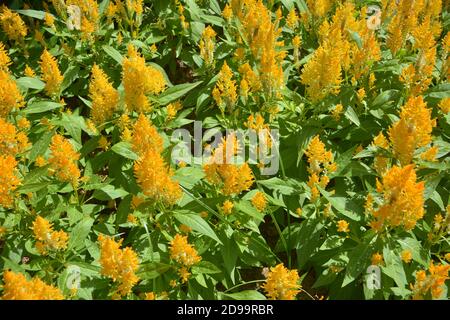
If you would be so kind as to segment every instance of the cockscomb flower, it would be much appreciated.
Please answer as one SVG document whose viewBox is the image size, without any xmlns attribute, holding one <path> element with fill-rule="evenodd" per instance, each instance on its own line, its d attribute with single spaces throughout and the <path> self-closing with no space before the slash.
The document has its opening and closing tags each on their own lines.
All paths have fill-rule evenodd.
<svg viewBox="0 0 450 320">
<path fill-rule="evenodd" d="M 252 198 L 251 200 L 252 204 L 258 211 L 263 212 L 265 209 L 267 205 L 267 200 L 263 192 L 258 191 Z"/>
<path fill-rule="evenodd" d="M 311 189 L 311 201 L 315 201 L 320 194 L 316 186 L 316 183 L 325 189 L 329 182 L 328 172 L 329 173 L 336 171 L 336 165 L 333 160 L 333 156 L 331 152 L 326 150 L 324 144 L 317 135 L 311 140 L 305 153 L 308 159 L 309 166 L 308 167 L 308 171 L 310 175 L 309 180 L 307 184 Z"/>
<path fill-rule="evenodd" d="M 248 189 L 253 185 L 254 179 L 253 173 L 247 162 L 240 164 L 232 163 L 232 159 L 238 152 L 239 144 L 235 135 L 231 134 L 226 138 L 222 139 L 222 143 L 213 151 L 212 155 L 208 161 L 203 167 L 208 182 L 221 187 L 221 190 L 225 195 L 238 194 Z"/>
<path fill-rule="evenodd" d="M 143 155 L 148 149 L 152 149 L 156 151 L 154 152 L 161 153 L 163 150 L 163 139 L 159 134 L 156 128 L 144 114 L 140 114 L 133 128 L 131 142 L 133 151 L 139 155 Z"/>
<path fill-rule="evenodd" d="M 173 179 L 173 173 L 170 167 L 167 166 L 164 160 L 159 152 L 150 147 L 147 151 L 141 155 L 140 159 L 135 162 L 134 167 L 134 173 L 138 184 L 141 188 L 144 194 L 145 195 L 157 201 L 161 201 L 166 204 L 171 205 L 175 204 L 179 200 L 182 195 L 182 192 L 179 183 Z"/>
<path fill-rule="evenodd" d="M 424 213 L 424 182 L 416 182 L 416 173 L 412 164 L 405 167 L 393 167 L 383 175 L 382 182 L 377 181 L 377 191 L 383 195 L 383 203 L 378 209 L 373 211 L 374 220 L 371 222 L 371 226 L 377 231 L 381 231 L 386 227 L 397 227 L 401 226 L 407 230 L 412 230 L 415 226 L 417 221 L 423 217 Z"/>
<path fill-rule="evenodd" d="M 58 179 L 63 182 L 71 182 L 72 184 L 76 184 L 80 176 L 80 171 L 77 165 L 77 162 L 80 156 L 80 154 L 74 150 L 72 145 L 69 140 L 58 134 L 57 134 L 52 137 L 52 139 L 50 147 L 51 155 L 48 161 L 50 165 L 51 172 L 55 174 Z"/>
<path fill-rule="evenodd" d="M 45 83 L 45 92 L 50 96 L 59 95 L 61 87 L 62 82 L 64 78 L 61 74 L 58 65 L 57 60 L 45 49 L 42 54 L 40 58 L 40 64 L 42 75 L 42 79 Z"/>
<path fill-rule="evenodd" d="M 450 265 L 446 265 L 440 264 L 434 265 L 432 260 L 428 269 L 429 274 L 427 274 L 426 270 L 421 270 L 417 271 L 415 276 L 416 280 L 413 286 L 411 283 L 411 288 L 413 292 L 413 299 L 422 299 L 430 292 L 433 299 L 440 299 L 444 291 L 444 286 L 445 282 L 449 277 Z"/>
<path fill-rule="evenodd" d="M 151 106 L 146 96 L 148 94 L 156 95 L 164 91 L 166 84 L 165 80 L 161 72 L 150 66 L 146 66 L 144 58 L 140 55 L 135 47 L 129 44 L 128 49 L 128 56 L 124 58 L 122 66 L 123 70 L 122 74 L 122 78 L 125 91 L 125 102 L 127 107 L 130 111 L 134 110 L 140 113 L 149 111 L 151 110 Z"/>
<path fill-rule="evenodd" d="M 233 12 L 231 6 L 228 4 L 226 4 L 222 12 L 222 17 L 226 20 L 230 20 L 232 18 L 233 14 Z"/>
<path fill-rule="evenodd" d="M 18 154 L 24 152 L 30 145 L 27 136 L 24 132 L 19 132 L 14 125 L 9 123 L 2 118 L 0 118 L 0 154 L 13 156 L 14 158 Z"/>
<path fill-rule="evenodd" d="M 289 270 L 281 263 L 274 267 L 271 267 L 269 272 L 267 273 L 266 280 L 262 287 L 266 293 L 267 297 L 272 300 L 294 300 L 296 296 L 300 290 L 301 286 L 298 282 L 299 282 L 299 276 L 297 270 Z"/>
<path fill-rule="evenodd" d="M 389 158 L 380 155 L 376 155 L 374 159 L 374 167 L 378 174 L 383 175 L 386 171 L 388 167 Z M 387 150 L 389 150 L 389 143 L 385 136 L 384 136 L 382 132 L 380 132 L 374 139 L 372 145 Z"/>
<path fill-rule="evenodd" d="M 13 197 L 13 193 L 20 183 L 20 180 L 15 171 L 16 170 L 17 162 L 13 156 L 9 155 L 0 154 L 0 205 L 6 208 L 8 208 L 12 206 L 14 198 Z"/>
<path fill-rule="evenodd" d="M 199 44 L 200 51 L 200 55 L 204 61 L 206 65 L 212 65 L 214 61 L 215 39 L 216 33 L 212 27 L 208 26 L 203 30 L 202 37 Z"/>
<path fill-rule="evenodd" d="M 192 266 L 201 261 L 202 258 L 198 254 L 196 249 L 190 244 L 188 242 L 187 236 L 183 236 L 177 233 L 170 243 L 170 258 L 174 260 L 178 263 L 188 268 Z"/>
<path fill-rule="evenodd" d="M 13 12 L 4 5 L 1 9 L 0 20 L 0 24 L 3 30 L 7 35 L 9 39 L 14 40 L 22 40 L 27 34 L 27 28 L 24 22 L 21 18 L 20 15 L 15 12 Z"/>
<path fill-rule="evenodd" d="M 59 289 L 43 282 L 43 281 L 36 277 L 28 281 L 24 274 L 6 270 L 3 275 L 3 294 L 2 299 L 5 300 L 63 300 L 64 296 Z"/>
<path fill-rule="evenodd" d="M 4 44 L 0 42 L 0 69 L 3 70 L 8 71 L 8 69 L 12 62 L 5 48 Z"/>
<path fill-rule="evenodd" d="M 107 76 L 95 63 L 92 69 L 92 76 L 89 85 L 89 96 L 92 100 L 91 117 L 94 123 L 100 124 L 110 119 L 115 111 L 119 101 L 119 96 L 118 91 L 114 89 Z"/>
<path fill-rule="evenodd" d="M 234 206 L 234 203 L 232 201 L 228 200 L 226 200 L 223 204 L 221 208 L 223 213 L 226 215 L 227 215 L 231 214 Z"/>
<path fill-rule="evenodd" d="M 66 5 L 68 9 L 71 8 L 71 12 L 69 12 L 68 26 L 71 25 L 73 29 L 81 30 L 82 35 L 83 39 L 91 39 L 93 34 L 97 31 L 97 27 L 100 16 L 98 3 L 94 0 L 67 0 Z"/>
<path fill-rule="evenodd" d="M 39 253 L 47 256 L 48 252 L 62 250 L 67 248 L 68 236 L 66 232 L 62 231 L 54 231 L 52 225 L 49 221 L 39 215 L 33 223 L 33 232 L 37 241 L 36 242 L 36 247 Z"/>
<path fill-rule="evenodd" d="M 101 256 L 100 254 L 101 274 L 110 278 L 115 282 L 119 284 L 115 295 L 124 296 L 131 292 L 132 288 L 139 281 L 139 277 L 135 274 L 139 267 L 139 261 L 136 252 L 130 247 L 119 249 L 124 239 L 121 239 L 117 242 L 108 236 L 99 235 L 98 240 L 100 244 Z"/>
<path fill-rule="evenodd" d="M 17 109 L 25 105 L 24 99 L 20 91 L 17 86 L 16 82 L 12 79 L 10 74 L 4 70 L 0 70 L 0 117 L 6 117 L 13 109 Z"/>
<path fill-rule="evenodd" d="M 438 106 L 443 113 L 446 114 L 450 113 L 450 98 L 444 98 L 439 102 Z"/>
<path fill-rule="evenodd" d="M 343 220 L 339 220 L 337 223 L 337 231 L 340 232 L 348 233 L 349 231 L 349 223 L 347 221 Z"/>
<path fill-rule="evenodd" d="M 301 76 L 301 83 L 306 86 L 306 92 L 312 102 L 317 102 L 324 98 L 330 94 L 337 94 L 339 93 L 342 80 L 341 71 L 341 63 L 339 57 L 340 56 L 335 47 L 328 45 L 321 46 L 314 52 L 312 57 L 304 67 Z"/>
<path fill-rule="evenodd" d="M 436 125 L 435 119 L 431 119 L 431 110 L 427 108 L 422 96 L 411 97 L 402 108 L 400 114 L 400 120 L 395 123 L 389 130 L 389 138 L 392 145 L 395 157 L 400 161 L 401 165 L 407 165 L 412 161 L 416 148 L 425 146 L 431 142 L 431 134 L 432 130 Z"/>
<path fill-rule="evenodd" d="M 233 72 L 225 61 L 223 65 L 219 74 L 219 78 L 214 89 L 212 93 L 213 97 L 217 104 L 223 112 L 226 110 L 233 111 L 235 104 L 237 100 L 237 90 L 235 82 L 233 79 Z"/>
<path fill-rule="evenodd" d="M 406 263 L 410 263 L 412 259 L 412 254 L 410 250 L 403 250 L 401 253 L 401 257 L 402 261 L 404 261 Z"/>
<path fill-rule="evenodd" d="M 377 252 L 373 254 L 371 258 L 371 264 L 374 265 L 380 265 L 382 264 L 384 259 L 382 254 L 381 254 L 378 252 Z"/>
</svg>

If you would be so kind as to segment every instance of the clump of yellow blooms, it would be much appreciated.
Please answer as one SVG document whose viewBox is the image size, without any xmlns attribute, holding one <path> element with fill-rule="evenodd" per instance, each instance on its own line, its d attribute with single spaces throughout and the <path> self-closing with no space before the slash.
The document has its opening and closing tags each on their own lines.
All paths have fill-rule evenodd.
<svg viewBox="0 0 450 320">
<path fill-rule="evenodd" d="M 412 254 L 410 250 L 403 250 L 401 253 L 401 257 L 402 261 L 404 261 L 406 263 L 410 263 L 412 259 Z"/>
<path fill-rule="evenodd" d="M 320 187 L 324 188 L 328 185 L 329 181 L 328 173 L 331 173 L 337 170 L 336 163 L 335 165 L 331 151 L 327 151 L 324 144 L 317 135 L 311 140 L 305 153 L 308 159 L 309 166 L 308 167 L 309 176 L 308 185 L 311 189 L 311 201 L 315 201 L 319 197 L 320 193 L 316 186 L 317 183 Z"/>
<path fill-rule="evenodd" d="M 271 268 L 267 275 L 266 280 L 262 287 L 266 293 L 267 297 L 272 300 L 294 300 L 296 296 L 300 290 L 301 286 L 298 282 L 299 282 L 299 276 L 297 270 L 289 270 L 281 263 L 276 266 Z"/>
<path fill-rule="evenodd" d="M 5 6 L 3 6 L 0 10 L 1 11 L 0 16 L 0 25 L 2 29 L 7 35 L 9 39 L 18 41 L 23 40 L 27 33 L 27 28 L 24 22 L 21 18 L 19 14 L 10 10 L 10 9 Z"/>
<path fill-rule="evenodd" d="M 255 193 L 251 200 L 252 204 L 258 211 L 263 212 L 265 209 L 267 205 L 267 200 L 265 196 L 262 192 L 259 191 Z"/>
<path fill-rule="evenodd" d="M 190 275 L 189 268 L 201 261 L 201 256 L 199 256 L 195 248 L 190 244 L 188 242 L 187 236 L 183 236 L 177 233 L 170 243 L 170 258 L 174 260 L 178 263 L 182 265 L 177 272 L 179 273 L 183 283 L 187 282 Z"/>
<path fill-rule="evenodd" d="M 377 252 L 373 254 L 371 258 L 371 264 L 374 265 L 380 265 L 382 264 L 384 259 L 382 254 L 381 254 L 378 252 Z"/>
<path fill-rule="evenodd" d="M 132 148 L 138 155 L 142 155 L 149 149 L 153 149 L 160 154 L 163 150 L 163 139 L 159 134 L 156 128 L 144 114 L 140 114 L 136 122 L 133 127 L 132 136 Z"/>
<path fill-rule="evenodd" d="M 238 153 L 238 142 L 236 137 L 234 134 L 230 134 L 227 138 L 222 139 L 222 143 L 214 150 L 211 157 L 203 167 L 207 181 L 222 188 L 220 189 L 224 195 L 239 194 L 243 191 L 248 190 L 253 185 L 254 179 L 253 173 L 247 162 L 240 164 L 231 163 L 231 158 Z"/>
<path fill-rule="evenodd" d="M 97 1 L 91 0 L 66 0 L 66 7 L 75 6 L 79 8 L 80 15 L 79 20 L 80 18 L 80 31 L 81 29 L 83 39 L 91 39 L 94 33 L 97 31 L 99 18 L 100 18 L 99 9 Z"/>
<path fill-rule="evenodd" d="M 17 109 L 25 105 L 24 99 L 16 83 L 12 78 L 8 71 L 3 68 L 0 71 L 0 117 L 6 117 L 13 109 Z"/>
<path fill-rule="evenodd" d="M 446 99 L 442 99 L 439 103 L 438 106 L 442 111 L 445 115 L 446 114 L 450 113 L 450 98 L 444 98 Z"/>
<path fill-rule="evenodd" d="M 410 230 L 414 228 L 417 221 L 423 217 L 424 213 L 424 198 L 423 194 L 424 190 L 424 182 L 416 182 L 416 173 L 412 164 L 405 167 L 400 167 L 394 166 L 383 175 L 382 183 L 377 180 L 377 192 L 382 194 L 382 198 L 383 202 L 378 209 L 372 211 L 374 219 L 371 223 L 371 227 L 377 231 L 381 231 L 387 227 L 397 227 L 402 226 L 405 230 Z"/>
<path fill-rule="evenodd" d="M 45 92 L 50 96 L 59 95 L 60 93 L 61 85 L 64 78 L 61 74 L 58 65 L 57 61 L 45 48 L 40 58 L 40 64 L 42 75 L 42 79 L 45 83 Z"/>
<path fill-rule="evenodd" d="M 445 281 L 449 278 L 448 274 L 450 270 L 450 265 L 444 265 L 440 264 L 434 265 L 432 260 L 428 269 L 429 274 L 427 274 L 426 270 L 421 270 L 417 271 L 415 276 L 416 280 L 414 285 L 411 284 L 411 288 L 413 292 L 413 299 L 417 300 L 422 299 L 430 292 L 433 299 L 439 299 L 442 295 L 444 289 L 444 285 Z"/>
<path fill-rule="evenodd" d="M 107 16 L 109 20 L 115 19 L 120 25 L 124 25 L 123 24 L 138 28 L 142 22 L 143 4 L 143 0 L 115 0 L 110 2 L 107 11 Z M 137 35 L 137 30 L 133 30 L 133 37 Z"/>
<path fill-rule="evenodd" d="M 58 134 L 57 134 L 52 137 L 52 139 L 50 147 L 51 155 L 48 161 L 50 165 L 51 173 L 55 174 L 58 179 L 63 182 L 70 182 L 75 185 L 76 185 L 80 176 L 80 171 L 77 165 L 77 162 L 80 156 L 80 154 L 74 150 L 72 145 L 69 140 Z"/>
<path fill-rule="evenodd" d="M 331 113 L 334 120 L 339 121 L 342 113 L 343 112 L 343 108 L 342 104 L 338 104 L 332 109 Z"/>
<path fill-rule="evenodd" d="M 8 67 L 12 64 L 11 60 L 5 48 L 4 44 L 0 42 L 0 69 L 7 71 L 8 71 Z"/>
<path fill-rule="evenodd" d="M 24 152 L 30 145 L 27 136 L 24 132 L 18 132 L 14 125 L 9 123 L 2 118 L 0 118 L 0 154 L 13 156 L 14 158 L 18 154 Z"/>
<path fill-rule="evenodd" d="M 221 208 L 224 214 L 227 215 L 231 214 L 234 206 L 234 203 L 232 201 L 228 200 L 225 200 Z"/>
<path fill-rule="evenodd" d="M 182 109 L 182 103 L 179 101 L 175 101 L 177 102 L 171 103 L 167 106 L 167 121 L 170 121 L 174 119 L 177 114 L 178 111 Z"/>
<path fill-rule="evenodd" d="M 374 167 L 377 172 L 379 175 L 383 175 L 388 168 L 388 164 L 389 160 L 388 158 L 381 155 L 377 155 L 374 159 Z M 380 132 L 374 139 L 372 144 L 377 147 L 387 150 L 389 149 L 389 143 L 385 136 L 384 136 L 382 132 Z"/>
<path fill-rule="evenodd" d="M 219 78 L 213 90 L 212 94 L 214 99 L 223 113 L 226 110 L 233 112 L 235 104 L 237 100 L 237 90 L 235 82 L 233 79 L 233 72 L 225 61 L 223 65 L 219 74 Z"/>
<path fill-rule="evenodd" d="M 0 205 L 6 208 L 8 208 L 12 206 L 14 199 L 12 194 L 17 187 L 20 183 L 20 180 L 15 171 L 16 170 L 17 162 L 13 156 L 9 155 L 0 154 Z"/>
<path fill-rule="evenodd" d="M 411 163 L 416 149 L 428 145 L 432 139 L 431 134 L 432 130 L 436 125 L 436 121 L 431 118 L 431 110 L 427 108 L 422 96 L 411 97 L 402 108 L 400 114 L 400 120 L 395 123 L 389 130 L 389 138 L 392 145 L 395 157 L 400 161 L 401 165 L 406 165 Z"/>
<path fill-rule="evenodd" d="M 136 111 L 140 113 L 150 111 L 151 107 L 150 103 L 146 96 L 148 94 L 156 95 L 165 90 L 166 84 L 165 80 L 161 72 L 150 66 L 146 66 L 144 57 L 141 56 L 133 45 L 128 45 L 128 56 L 123 59 L 122 69 L 123 68 L 122 78 L 125 91 L 125 102 L 129 111 Z"/>
<path fill-rule="evenodd" d="M 349 223 L 347 221 L 343 220 L 339 220 L 337 223 L 337 228 L 338 232 L 342 232 L 347 233 L 349 232 Z"/>
<path fill-rule="evenodd" d="M 106 121 L 110 119 L 115 111 L 119 101 L 119 95 L 112 85 L 109 81 L 107 75 L 95 63 L 92 69 L 92 74 L 91 79 L 89 85 L 89 95 L 92 101 L 91 116 L 93 122 L 97 124 L 101 124 Z"/>
<path fill-rule="evenodd" d="M 16 273 L 7 269 L 3 275 L 3 294 L 2 299 L 5 300 L 63 300 L 64 296 L 59 289 L 45 283 L 40 279 L 36 277 L 30 280 L 29 280 L 21 273 Z"/>
<path fill-rule="evenodd" d="M 212 27 L 208 26 L 203 30 L 202 37 L 199 44 L 200 51 L 200 55 L 204 61 L 207 66 L 209 66 L 213 65 L 214 60 L 215 40 L 216 33 Z"/>
<path fill-rule="evenodd" d="M 67 248 L 68 237 L 67 233 L 62 230 L 58 231 L 54 231 L 52 225 L 49 221 L 39 215 L 33 223 L 33 232 L 36 239 L 36 248 L 40 254 L 45 255 L 49 254 L 47 252 L 62 250 Z"/>
<path fill-rule="evenodd" d="M 150 122 L 147 117 L 141 114 L 138 119 L 134 127 L 132 135 L 132 149 L 141 157 L 134 163 L 134 172 L 138 183 L 145 195 L 155 200 L 159 200 L 167 204 L 172 205 L 176 203 L 181 196 L 181 189 L 178 183 L 173 178 L 173 171 L 165 162 L 161 154 L 163 147 L 163 141 L 156 129 Z"/>
<path fill-rule="evenodd" d="M 131 247 L 120 249 L 123 239 L 121 239 L 117 242 L 107 236 L 99 235 L 98 240 L 100 244 L 101 256 L 100 254 L 101 274 L 110 278 L 119 285 L 113 296 L 115 298 L 129 294 L 134 286 L 139 280 L 139 277 L 135 274 L 139 267 L 139 262 L 137 254 Z"/>
</svg>

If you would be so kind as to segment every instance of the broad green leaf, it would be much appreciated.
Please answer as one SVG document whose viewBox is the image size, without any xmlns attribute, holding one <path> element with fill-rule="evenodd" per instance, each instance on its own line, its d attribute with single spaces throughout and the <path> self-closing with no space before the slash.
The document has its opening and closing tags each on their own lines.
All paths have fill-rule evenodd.
<svg viewBox="0 0 450 320">
<path fill-rule="evenodd" d="M 172 268 L 172 266 L 168 264 L 154 262 L 150 262 L 141 265 L 137 274 L 141 279 L 154 279 L 159 277 L 166 272 Z"/>
<path fill-rule="evenodd" d="M 115 188 L 115 187 L 111 185 L 107 185 L 107 186 L 101 188 L 94 191 L 93 196 L 95 198 L 101 200 L 109 200 L 123 197 L 129 194 L 128 192 L 121 188 Z"/>
<path fill-rule="evenodd" d="M 76 249 L 74 250 L 81 249 L 85 245 L 84 241 L 89 234 L 91 230 L 92 226 L 94 222 L 94 219 L 90 217 L 84 217 L 72 230 L 70 234 L 68 248 L 71 249 Z"/>
<path fill-rule="evenodd" d="M 119 51 L 112 47 L 107 45 L 103 45 L 102 48 L 105 52 L 119 64 L 122 65 L 123 59 L 123 58 Z"/>
<path fill-rule="evenodd" d="M 213 230 L 205 220 L 201 217 L 199 215 L 187 213 L 176 212 L 175 214 L 174 212 L 174 217 L 181 223 L 186 225 L 190 227 L 194 230 L 202 234 L 211 238 L 221 244 L 224 244 L 219 239 Z"/>
<path fill-rule="evenodd" d="M 345 116 L 352 122 L 356 125 L 359 126 L 360 126 L 360 121 L 356 113 L 352 107 L 350 106 L 348 106 L 345 112 Z"/>
<path fill-rule="evenodd" d="M 211 274 L 222 273 L 222 270 L 212 263 L 208 261 L 200 261 L 200 262 L 194 265 L 191 269 L 193 274 L 200 274 L 198 273 L 205 274 Z"/>
<path fill-rule="evenodd" d="M 197 81 L 199 82 L 191 83 L 187 83 L 181 84 L 171 87 L 165 91 L 158 97 L 157 101 L 162 105 L 166 105 L 180 98 L 203 82 L 204 81 Z"/>
<path fill-rule="evenodd" d="M 266 297 L 261 293 L 255 290 L 245 290 L 240 292 L 234 293 L 219 293 L 223 296 L 229 298 L 233 300 L 266 300 Z"/>
<path fill-rule="evenodd" d="M 131 150 L 131 144 L 128 142 L 123 141 L 121 142 L 120 142 L 111 147 L 111 150 L 115 153 L 124 157 L 132 160 L 136 160 L 139 158 L 137 154 Z"/>
<path fill-rule="evenodd" d="M 42 81 L 36 78 L 28 77 L 22 77 L 17 79 L 16 78 L 16 83 L 21 87 L 30 89 L 43 90 L 45 86 L 45 83 Z"/>
<path fill-rule="evenodd" d="M 37 102 L 33 102 L 31 103 L 23 109 L 21 110 L 26 114 L 30 114 L 46 112 L 52 110 L 57 109 L 62 107 L 62 104 L 51 101 L 39 101 Z"/>
</svg>

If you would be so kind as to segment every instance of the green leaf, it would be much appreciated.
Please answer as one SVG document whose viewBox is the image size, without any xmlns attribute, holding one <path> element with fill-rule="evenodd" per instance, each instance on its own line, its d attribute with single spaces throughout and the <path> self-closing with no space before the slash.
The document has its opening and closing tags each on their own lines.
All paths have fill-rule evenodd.
<svg viewBox="0 0 450 320">
<path fill-rule="evenodd" d="M 16 83 L 21 87 L 29 89 L 43 90 L 45 86 L 45 83 L 42 81 L 36 78 L 28 77 L 22 77 L 17 79 L 16 78 Z"/>
<path fill-rule="evenodd" d="M 190 227 L 194 230 L 202 234 L 211 238 L 221 244 L 224 244 L 219 239 L 213 230 L 205 220 L 201 217 L 195 214 L 183 213 L 177 212 L 179 213 L 174 213 L 174 217 L 181 223 L 186 225 Z"/>
<path fill-rule="evenodd" d="M 32 183 L 23 185 L 16 189 L 16 193 L 17 192 L 21 194 L 25 194 L 31 192 L 35 192 L 40 190 L 46 187 L 52 183 L 50 182 L 41 182 L 37 183 Z"/>
<path fill-rule="evenodd" d="M 346 272 L 343 282 L 342 287 L 344 287 L 354 281 L 367 267 L 370 263 L 370 259 L 372 251 L 369 245 L 365 243 L 361 243 L 353 249 L 350 253 L 349 257 L 349 261 L 347 265 Z"/>
<path fill-rule="evenodd" d="M 49 132 L 45 132 L 41 138 L 33 144 L 33 146 L 31 150 L 30 151 L 28 158 L 31 162 L 34 162 L 37 157 L 44 154 L 50 144 L 53 135 L 53 131 Z"/>
<path fill-rule="evenodd" d="M 349 120 L 355 124 L 355 125 L 360 126 L 360 121 L 356 113 L 352 107 L 350 106 L 348 106 L 346 110 L 345 115 Z"/>
<path fill-rule="evenodd" d="M 172 268 L 172 266 L 168 264 L 154 262 L 150 262 L 141 265 L 137 274 L 141 279 L 153 279 L 157 278 Z"/>
<path fill-rule="evenodd" d="M 133 152 L 131 148 L 131 144 L 128 142 L 123 141 L 121 142 L 120 142 L 111 147 L 111 150 L 115 153 L 129 159 L 136 160 L 139 158 L 137 154 Z"/>
<path fill-rule="evenodd" d="M 45 16 L 46 12 L 42 11 L 35 10 L 29 9 L 25 9 L 27 10 L 16 10 L 17 13 L 34 18 L 42 20 L 46 17 Z"/>
<path fill-rule="evenodd" d="M 194 265 L 191 269 L 193 274 L 213 274 L 222 273 L 222 269 L 221 271 L 217 266 L 212 263 L 208 261 L 200 261 L 200 262 Z"/>
<path fill-rule="evenodd" d="M 80 249 L 85 246 L 84 242 L 91 230 L 94 220 L 93 218 L 87 216 L 82 219 L 72 230 L 70 234 L 68 248 L 71 249 L 76 249 L 74 250 Z"/>
<path fill-rule="evenodd" d="M 170 88 L 165 91 L 158 97 L 157 101 L 162 105 L 166 105 L 178 99 L 196 87 L 201 83 L 204 81 L 197 81 L 199 82 L 191 83 L 186 83 L 177 85 Z"/>
<path fill-rule="evenodd" d="M 230 298 L 234 300 L 266 300 L 266 297 L 261 293 L 255 290 L 245 290 L 240 292 L 234 293 L 220 293 L 222 296 Z"/>
<path fill-rule="evenodd" d="M 103 45 L 102 48 L 105 52 L 107 54 L 112 58 L 119 64 L 122 65 L 123 59 L 123 58 L 119 51 L 118 51 L 112 47 L 107 45 Z"/>
<path fill-rule="evenodd" d="M 128 192 L 121 188 L 115 188 L 115 187 L 111 185 L 107 185 L 107 186 L 101 188 L 94 191 L 93 196 L 95 198 L 99 200 L 109 200 L 123 197 L 129 194 Z"/>
<path fill-rule="evenodd" d="M 324 189 L 317 185 L 316 187 L 317 187 L 320 192 L 326 199 L 338 212 L 351 219 L 355 221 L 359 221 L 361 220 L 361 216 L 354 212 L 350 211 L 346 209 L 347 202 L 347 198 L 345 197 L 333 196 L 328 192 L 324 190 Z"/>
<path fill-rule="evenodd" d="M 62 107 L 62 104 L 51 101 L 40 101 L 36 102 L 31 103 L 26 107 L 22 110 L 25 114 L 29 114 L 40 113 L 60 108 Z"/>
</svg>

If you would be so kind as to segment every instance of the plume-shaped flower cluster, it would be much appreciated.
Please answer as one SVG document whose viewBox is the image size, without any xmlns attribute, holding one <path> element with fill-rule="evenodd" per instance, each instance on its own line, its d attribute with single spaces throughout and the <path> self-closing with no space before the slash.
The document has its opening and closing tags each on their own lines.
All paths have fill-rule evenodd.
<svg viewBox="0 0 450 320">
<path fill-rule="evenodd" d="M 413 286 L 411 283 L 411 288 L 413 292 L 413 299 L 423 299 L 430 292 L 433 299 L 440 299 L 444 290 L 445 281 L 449 278 L 450 265 L 446 265 L 440 264 L 434 265 L 432 260 L 428 269 L 428 274 L 425 269 L 417 271 L 415 276 L 416 280 Z"/>
<path fill-rule="evenodd" d="M 21 18 L 18 13 L 12 11 L 4 5 L 1 9 L 0 18 L 0 25 L 5 33 L 6 33 L 9 39 L 14 40 L 22 40 L 27 34 L 27 28 L 24 22 Z"/>
<path fill-rule="evenodd" d="M 6 270 L 3 275 L 3 294 L 2 299 L 5 300 L 63 300 L 64 296 L 59 289 L 45 283 L 40 279 L 36 277 L 28 281 L 24 274 Z"/>
<path fill-rule="evenodd" d="M 117 242 L 108 236 L 99 235 L 98 240 L 100 244 L 101 256 L 100 255 L 101 274 L 113 279 L 113 281 L 118 283 L 118 287 L 114 297 L 124 296 L 131 292 L 132 288 L 139 281 L 139 277 L 135 274 L 139 267 L 139 261 L 136 252 L 130 247 L 119 249 L 124 239 L 121 239 Z"/>
<path fill-rule="evenodd" d="M 5 155 L 9 155 L 15 157 L 19 153 L 24 152 L 30 145 L 27 136 L 24 132 L 18 131 L 14 125 L 6 121 L 2 118 L 0 118 L 0 154 Z"/>
<path fill-rule="evenodd" d="M 55 174 L 58 179 L 63 182 L 71 182 L 72 184 L 76 184 L 80 176 L 80 171 L 77 164 L 80 154 L 74 150 L 72 145 L 69 140 L 58 134 L 57 134 L 52 137 L 52 139 L 50 147 L 51 155 L 48 161 L 50 165 L 51 172 Z"/>
<path fill-rule="evenodd" d="M 199 256 L 196 249 L 190 244 L 188 242 L 187 236 L 183 236 L 177 233 L 170 243 L 170 258 L 174 260 L 181 265 L 178 271 L 183 283 L 187 282 L 190 275 L 189 268 L 201 261 L 201 256 Z"/>
<path fill-rule="evenodd" d="M 55 251 L 62 250 L 67 248 L 68 237 L 67 233 L 62 230 L 58 231 L 54 231 L 53 228 L 52 223 L 39 215 L 33 223 L 33 232 L 35 236 L 36 242 L 36 247 L 40 254 L 46 255 L 50 252 Z"/>
<path fill-rule="evenodd" d="M 296 296 L 300 290 L 301 286 L 299 283 L 299 276 L 297 270 L 289 270 L 281 263 L 276 266 L 271 268 L 267 275 L 266 280 L 262 287 L 266 293 L 269 299 L 274 300 L 294 300 Z"/>
<path fill-rule="evenodd" d="M 95 64 L 92 69 L 92 75 L 91 80 L 89 86 L 89 95 L 92 100 L 92 104 L 91 115 L 92 119 L 96 124 L 100 124 L 106 121 L 111 118 L 118 104 L 119 100 L 119 95 L 112 85 L 109 81 L 107 75 Z"/>
<path fill-rule="evenodd" d="M 20 183 L 20 179 L 16 174 L 16 170 L 17 162 L 13 156 L 0 154 L 0 205 L 7 208 L 12 206 L 14 200 L 13 193 Z"/>
<path fill-rule="evenodd" d="M 155 95 L 164 91 L 166 84 L 164 77 L 160 71 L 150 66 L 146 66 L 144 57 L 141 56 L 133 45 L 128 45 L 128 56 L 124 58 L 122 67 L 123 69 L 122 78 L 125 91 L 125 100 L 128 110 L 134 110 L 140 113 L 150 111 L 151 107 L 150 103 L 146 95 L 149 94 Z"/>
<path fill-rule="evenodd" d="M 45 89 L 46 93 L 50 96 L 58 95 L 60 94 L 61 86 L 64 77 L 62 76 L 58 66 L 57 60 L 45 49 L 42 54 L 40 64 L 42 75 L 42 79 L 45 83 Z"/>
</svg>

